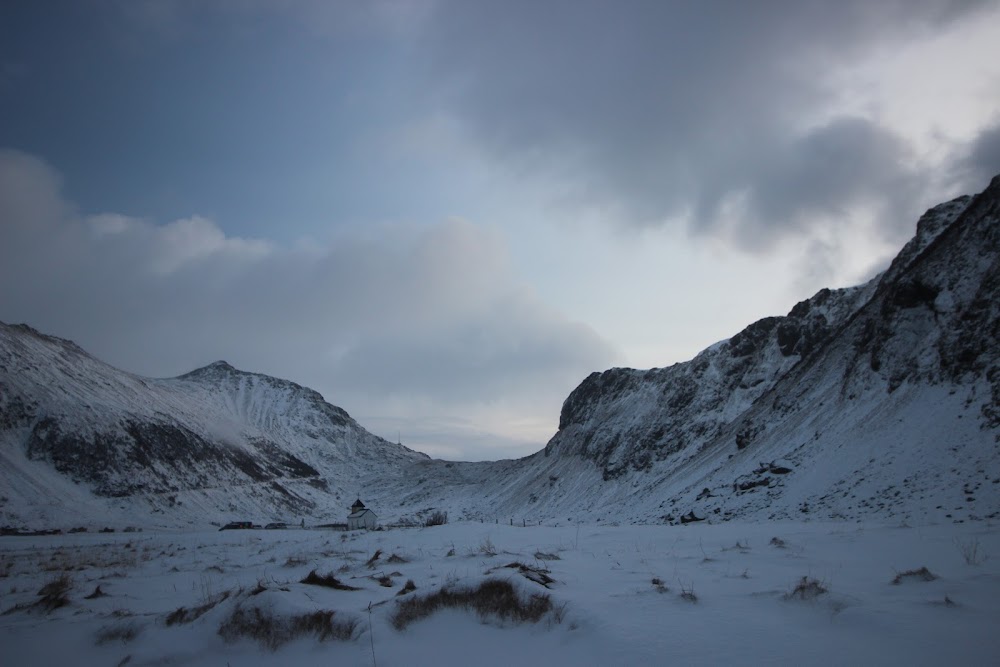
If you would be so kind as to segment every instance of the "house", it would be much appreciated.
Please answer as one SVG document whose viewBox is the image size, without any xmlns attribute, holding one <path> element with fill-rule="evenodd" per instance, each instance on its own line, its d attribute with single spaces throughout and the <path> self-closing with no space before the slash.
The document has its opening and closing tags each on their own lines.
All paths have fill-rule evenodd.
<svg viewBox="0 0 1000 667">
<path fill-rule="evenodd" d="M 375 513 L 369 509 L 358 499 L 352 506 L 347 521 L 347 530 L 368 529 L 373 529 L 377 527 L 377 517 Z"/>
</svg>

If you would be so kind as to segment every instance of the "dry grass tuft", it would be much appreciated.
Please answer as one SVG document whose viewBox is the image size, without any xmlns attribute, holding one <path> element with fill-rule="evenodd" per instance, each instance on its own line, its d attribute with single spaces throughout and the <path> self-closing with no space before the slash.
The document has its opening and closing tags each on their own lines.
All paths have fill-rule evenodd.
<svg viewBox="0 0 1000 667">
<path fill-rule="evenodd" d="M 822 583 L 815 579 L 804 576 L 796 585 L 791 592 L 785 595 L 786 600 L 796 599 L 805 600 L 812 600 L 828 592 L 828 590 Z"/>
<path fill-rule="evenodd" d="M 273 612 L 255 607 L 241 607 L 234 608 L 232 613 L 219 627 L 218 634 L 227 642 L 234 642 L 241 638 L 249 638 L 258 641 L 261 646 L 273 651 L 289 641 L 306 636 L 314 636 L 318 641 L 337 640 L 347 641 L 352 639 L 358 624 L 358 620 L 351 618 L 344 619 L 336 618 L 336 612 L 329 610 L 318 610 L 313 612 L 285 617 L 276 616 Z"/>
<path fill-rule="evenodd" d="M 496 556 L 499 552 L 489 537 L 486 537 L 478 548 L 478 553 L 487 557 L 491 557 Z"/>
<path fill-rule="evenodd" d="M 376 550 L 372 557 L 366 562 L 366 566 L 370 569 L 374 569 L 376 563 L 381 556 L 382 552 L 380 549 Z"/>
<path fill-rule="evenodd" d="M 351 591 L 360 589 L 343 583 L 331 574 L 323 575 L 318 575 L 316 570 L 312 570 L 306 577 L 302 579 L 300 583 L 325 587 L 340 590 Z"/>
<path fill-rule="evenodd" d="M 230 592 L 227 591 L 213 598 L 200 605 L 192 608 L 180 607 L 166 616 L 165 623 L 168 627 L 178 624 L 186 624 L 194 621 L 225 600 L 230 596 Z"/>
<path fill-rule="evenodd" d="M 448 517 L 446 512 L 438 510 L 433 513 L 425 520 L 424 525 L 426 527 L 431 527 L 446 524 L 448 521 Z"/>
<path fill-rule="evenodd" d="M 981 546 L 978 539 L 974 537 L 966 540 L 955 538 L 955 544 L 967 565 L 978 566 L 988 559 L 988 556 L 981 550 Z"/>
<path fill-rule="evenodd" d="M 907 581 L 920 581 L 927 582 L 936 580 L 938 577 L 929 571 L 926 566 L 919 569 L 910 570 L 897 574 L 891 582 L 894 585 L 898 585 Z"/>
<path fill-rule="evenodd" d="M 442 609 L 455 608 L 475 611 L 481 619 L 492 618 L 519 623 L 528 622 L 536 623 L 553 608 L 549 595 L 533 594 L 523 600 L 509 581 L 491 579 L 483 582 L 475 588 L 444 588 L 424 596 L 412 596 L 400 600 L 390 618 L 390 622 L 396 630 L 402 630 L 412 623 L 432 615 Z"/>
<path fill-rule="evenodd" d="M 63 574 L 44 585 L 37 593 L 42 598 L 34 605 L 47 613 L 69 604 L 68 592 L 72 589 L 72 581 L 68 574 Z"/>
</svg>

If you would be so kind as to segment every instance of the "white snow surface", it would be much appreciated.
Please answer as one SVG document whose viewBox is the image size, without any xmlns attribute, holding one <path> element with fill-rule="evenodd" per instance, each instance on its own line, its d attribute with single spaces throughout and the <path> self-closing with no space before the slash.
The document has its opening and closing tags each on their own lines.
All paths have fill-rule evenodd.
<svg viewBox="0 0 1000 667">
<path fill-rule="evenodd" d="M 929 524 L 775 521 L 770 523 L 672 526 L 574 524 L 527 526 L 466 522 L 434 527 L 346 533 L 321 530 L 123 533 L 0 538 L 0 634 L 4 665 L 303 665 L 324 664 L 380 666 L 758 664 L 839 665 L 996 665 L 1000 658 L 1000 528 L 992 522 Z M 400 600 L 478 585 L 492 579 L 510 582 L 523 599 L 547 595 L 552 608 L 535 623 L 517 623 L 459 608 L 440 610 L 399 630 L 390 622 Z M 354 625 L 347 638 L 322 641 L 310 632 L 274 647 L 250 637 L 219 634 L 236 612 L 258 619 L 249 628 L 261 628 L 319 610 L 332 611 L 334 620 Z M 65 574 L 70 578 L 64 606 L 46 611 L 39 590 Z M 358 590 L 338 590 L 300 583 L 310 571 L 332 575 Z M 534 578 L 542 572 L 553 580 L 546 588 L 510 565 L 523 564 Z M 901 576 L 922 568 L 935 578 Z M 794 593 L 804 577 L 809 585 L 803 597 Z M 416 590 L 397 596 L 409 579 Z M 88 598 L 99 587 L 104 597 Z"/>
</svg>

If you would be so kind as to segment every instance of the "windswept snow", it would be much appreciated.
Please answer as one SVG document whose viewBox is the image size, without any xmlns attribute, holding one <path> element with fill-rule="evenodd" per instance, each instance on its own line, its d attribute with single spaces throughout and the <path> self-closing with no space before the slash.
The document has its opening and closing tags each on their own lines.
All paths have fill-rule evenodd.
<svg viewBox="0 0 1000 667">
<path fill-rule="evenodd" d="M 0 621 L 5 664 L 157 665 L 424 665 L 885 664 L 996 664 L 1000 659 L 1000 530 L 990 523 L 932 525 L 782 522 L 674 527 L 569 525 L 516 527 L 466 522 L 431 528 L 344 533 L 305 530 L 180 533 L 89 534 L 0 539 L 0 574 L 5 582 Z M 399 599 L 473 586 L 490 579 L 509 581 L 522 596 L 549 596 L 553 609 L 537 623 L 518 624 L 460 609 L 444 609 L 399 631 L 389 622 Z M 273 649 L 254 638 L 219 634 L 238 608 L 244 616 L 260 613 L 267 624 L 324 610 L 353 627 L 348 640 L 322 640 L 308 632 Z M 37 591 L 64 574 L 71 579 L 64 606 L 45 612 Z M 311 571 L 332 575 L 358 590 L 338 590 L 299 583 Z M 935 579 L 910 575 L 893 584 L 898 575 L 925 567 Z M 546 587 L 529 577 L 539 571 L 553 581 Z M 416 590 L 397 595 L 408 580 Z M 104 596 L 87 599 L 99 587 Z"/>
</svg>

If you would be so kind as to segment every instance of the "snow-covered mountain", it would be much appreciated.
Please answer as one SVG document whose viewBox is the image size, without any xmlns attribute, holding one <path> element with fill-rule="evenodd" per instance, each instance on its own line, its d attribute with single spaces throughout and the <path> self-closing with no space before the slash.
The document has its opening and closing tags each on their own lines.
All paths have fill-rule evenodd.
<svg viewBox="0 0 1000 667">
<path fill-rule="evenodd" d="M 548 519 L 579 516 L 616 521 L 678 521 L 684 518 L 886 517 L 957 520 L 1000 516 L 1000 181 L 998 176 L 980 196 L 959 198 L 929 210 L 918 222 L 917 233 L 886 271 L 863 286 L 838 290 L 823 289 L 782 317 L 764 318 L 684 363 L 647 371 L 618 368 L 590 375 L 565 399 L 558 431 L 541 453 L 521 461 L 493 465 L 487 474 L 482 464 L 454 464 L 440 481 L 439 463 L 423 461 L 421 478 L 438 480 L 426 489 L 392 488 L 388 493 L 416 504 L 442 503 L 472 515 Z"/>
<path fill-rule="evenodd" d="M 128 517 L 150 512 L 170 514 L 168 523 L 249 516 L 255 519 L 296 519 L 307 516 L 341 520 L 360 483 L 371 471 L 389 475 L 394 469 L 427 457 L 368 433 L 343 410 L 325 402 L 319 393 L 284 380 L 240 371 L 220 361 L 177 378 L 151 379 L 128 374 L 97 360 L 71 342 L 42 334 L 28 327 L 0 324 L 0 523 L 64 521 L 119 514 Z"/>
<path fill-rule="evenodd" d="M 543 450 L 522 460 L 475 463 L 437 461 L 373 436 L 315 392 L 286 381 L 236 370 L 223 361 L 174 379 L 154 380 L 123 373 L 94 359 L 73 344 L 20 326 L 0 325 L 0 523 L 100 521 L 154 514 L 165 524 L 234 519 L 343 518 L 345 502 L 359 494 L 386 519 L 445 509 L 455 518 L 498 520 L 676 521 L 805 517 L 951 521 L 1000 516 L 1000 180 L 998 176 L 980 196 L 959 198 L 929 210 L 918 222 L 916 234 L 884 273 L 858 288 L 820 291 L 782 317 L 764 318 L 684 363 L 652 370 L 614 369 L 590 375 L 565 399 L 558 431 Z"/>
</svg>

